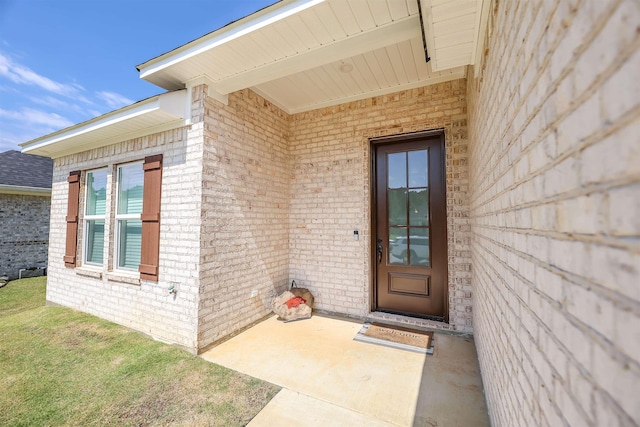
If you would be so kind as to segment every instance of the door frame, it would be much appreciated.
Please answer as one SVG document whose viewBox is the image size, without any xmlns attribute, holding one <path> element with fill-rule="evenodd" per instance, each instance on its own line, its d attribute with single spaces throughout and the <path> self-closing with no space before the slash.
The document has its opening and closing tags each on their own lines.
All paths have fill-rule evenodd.
<svg viewBox="0 0 640 427">
<path fill-rule="evenodd" d="M 438 137 L 442 148 L 441 165 L 443 189 L 446 207 L 447 196 L 446 165 L 446 148 L 445 129 L 438 129 L 372 138 L 369 139 L 370 169 L 369 173 L 370 197 L 369 211 L 370 213 L 370 267 L 369 271 L 370 277 L 370 311 L 373 312 L 377 311 L 377 266 L 376 253 L 377 223 L 377 204 L 376 147 L 383 144 L 389 144 L 419 141 L 428 138 Z M 444 323 L 449 323 L 449 302 L 448 239 L 449 235 L 447 226 L 448 220 L 448 209 L 444 208 L 446 217 L 444 222 L 445 230 L 446 257 L 447 261 L 444 266 L 446 280 L 444 286 Z M 406 316 L 420 318 L 421 317 L 404 314 Z"/>
</svg>

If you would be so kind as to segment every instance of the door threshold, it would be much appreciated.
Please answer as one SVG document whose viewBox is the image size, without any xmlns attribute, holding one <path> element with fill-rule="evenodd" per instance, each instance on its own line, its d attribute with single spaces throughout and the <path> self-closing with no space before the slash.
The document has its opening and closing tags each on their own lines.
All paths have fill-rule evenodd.
<svg viewBox="0 0 640 427">
<path fill-rule="evenodd" d="M 454 331 L 453 326 L 447 323 L 428 319 L 398 314 L 378 311 L 368 313 L 365 321 L 386 323 L 391 325 L 433 330 Z"/>
<path fill-rule="evenodd" d="M 443 318 L 445 317 L 424 315 L 399 311 L 391 310 L 379 309 L 375 312 L 380 312 L 386 314 L 397 315 L 409 318 L 413 318 L 432 321 L 440 323 L 446 323 Z"/>
</svg>

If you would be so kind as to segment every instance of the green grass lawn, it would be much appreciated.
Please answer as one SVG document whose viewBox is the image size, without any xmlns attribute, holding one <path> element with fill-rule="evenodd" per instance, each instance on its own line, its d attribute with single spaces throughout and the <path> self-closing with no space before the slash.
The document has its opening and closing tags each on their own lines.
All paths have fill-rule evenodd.
<svg viewBox="0 0 640 427">
<path fill-rule="evenodd" d="M 155 341 L 141 334 L 93 316 L 67 308 L 45 306 L 45 277 L 10 282 L 0 290 L 0 426 L 51 426 L 55 425 L 88 426 L 135 426 L 158 425 L 194 426 L 239 426 L 247 424 L 280 389 L 275 386 L 205 361 L 178 348 Z"/>
</svg>

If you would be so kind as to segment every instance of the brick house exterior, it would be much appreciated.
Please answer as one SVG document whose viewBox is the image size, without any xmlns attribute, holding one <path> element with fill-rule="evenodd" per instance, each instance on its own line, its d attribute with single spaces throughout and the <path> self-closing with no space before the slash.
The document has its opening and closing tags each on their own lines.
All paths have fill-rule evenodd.
<svg viewBox="0 0 640 427">
<path fill-rule="evenodd" d="M 567 2 L 479 1 L 476 60 L 463 66 L 463 74 L 433 75 L 422 83 L 314 104 L 314 108 L 289 104 L 293 97 L 277 79 L 284 70 L 302 70 L 304 61 L 284 56 L 285 66 L 252 70 L 220 77 L 207 76 L 221 70 L 214 67 L 203 71 L 199 48 L 211 43 L 212 49 L 244 40 L 235 30 L 268 31 L 272 17 L 309 19 L 309 9 L 320 15 L 344 6 L 343 0 L 329 0 L 328 5 L 301 1 L 278 4 L 140 66 L 141 77 L 173 91 L 23 145 L 25 151 L 54 157 L 48 300 L 95 314 L 197 352 L 268 315 L 271 299 L 293 280 L 314 292 L 317 310 L 357 318 L 386 318 L 467 333 L 475 336 L 491 420 L 494 425 L 638 425 L 640 417 L 636 398 L 640 381 L 640 270 L 640 178 L 637 134 L 640 129 L 640 31 L 640 5 L 632 0 Z M 443 130 L 445 142 L 447 309 L 441 322 L 377 312 L 374 287 L 375 248 L 372 212 L 373 192 L 372 141 L 379 137 Z M 141 279 L 138 273 L 116 269 L 118 166 L 163 154 L 157 280 Z M 100 267 L 83 265 L 87 171 L 106 169 L 104 263 Z M 71 171 L 81 171 L 76 238 L 77 262 L 66 268 L 69 178 Z M 439 27 L 424 21 L 433 71 L 454 62 L 433 40 Z M 423 17 L 407 2 L 407 18 L 379 26 L 389 38 Z M 330 48 L 318 47 L 316 58 L 347 74 L 351 69 Z M 341 48 L 355 52 L 367 43 L 341 44 Z M 421 1 L 423 11 L 430 7 L 436 17 L 437 2 Z M 362 66 L 354 52 L 353 67 Z M 283 97 L 272 97 L 276 87 Z"/>
<path fill-rule="evenodd" d="M 43 269 L 47 267 L 49 231 L 49 217 L 51 197 L 51 186 L 53 163 L 49 158 L 25 154 L 12 150 L 0 153 L 0 277 L 11 279 L 18 278 L 22 269 L 25 276 L 33 273 L 24 270 Z"/>
</svg>

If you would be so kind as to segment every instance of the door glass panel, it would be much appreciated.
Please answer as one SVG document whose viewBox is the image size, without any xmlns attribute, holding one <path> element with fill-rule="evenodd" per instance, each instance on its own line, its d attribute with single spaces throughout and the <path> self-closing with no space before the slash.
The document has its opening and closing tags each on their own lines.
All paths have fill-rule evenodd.
<svg viewBox="0 0 640 427">
<path fill-rule="evenodd" d="M 392 190 L 388 190 L 388 205 L 389 225 L 391 226 L 402 225 L 407 226 L 407 189 L 394 189 Z"/>
<path fill-rule="evenodd" d="M 409 179 L 409 187 L 428 187 L 428 173 L 427 167 L 428 161 L 428 154 L 427 150 L 421 150 L 417 151 L 412 151 L 408 153 Z"/>
<path fill-rule="evenodd" d="M 409 247 L 410 265 L 428 267 L 430 266 L 429 249 L 429 228 L 411 228 L 411 234 L 409 238 Z"/>
<path fill-rule="evenodd" d="M 394 189 L 397 188 L 407 188 L 406 167 L 406 152 L 401 153 L 396 153 L 388 154 L 388 161 L 387 165 L 388 169 L 388 188 Z"/>
<path fill-rule="evenodd" d="M 413 226 L 428 226 L 429 211 L 428 198 L 428 188 L 423 188 L 421 189 L 415 189 L 409 190 L 409 224 Z"/>
<path fill-rule="evenodd" d="M 388 260 L 388 264 L 401 265 L 408 265 L 407 250 L 408 244 L 407 227 L 389 227 L 389 241 Z"/>
</svg>

